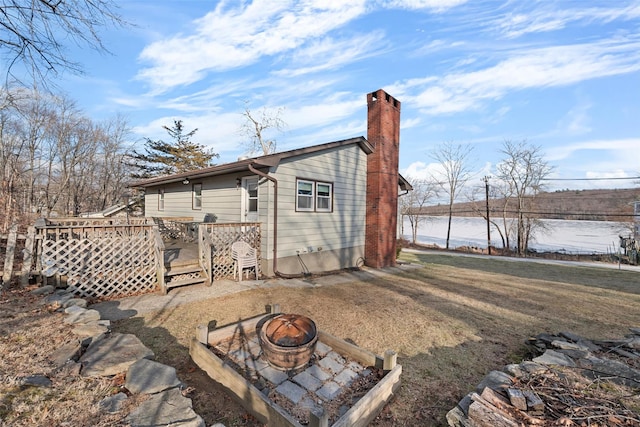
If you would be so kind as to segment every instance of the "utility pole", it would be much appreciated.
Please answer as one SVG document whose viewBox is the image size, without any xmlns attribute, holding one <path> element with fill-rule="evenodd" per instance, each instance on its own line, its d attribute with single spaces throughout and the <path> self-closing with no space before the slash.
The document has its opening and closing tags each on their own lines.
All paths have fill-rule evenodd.
<svg viewBox="0 0 640 427">
<path fill-rule="evenodd" d="M 489 204 L 489 182 L 490 176 L 486 176 L 482 179 L 485 183 L 486 206 L 486 210 L 487 232 L 487 241 L 488 255 L 491 255 L 491 248 L 490 227 L 490 222 L 489 211 L 490 213 Z"/>
</svg>

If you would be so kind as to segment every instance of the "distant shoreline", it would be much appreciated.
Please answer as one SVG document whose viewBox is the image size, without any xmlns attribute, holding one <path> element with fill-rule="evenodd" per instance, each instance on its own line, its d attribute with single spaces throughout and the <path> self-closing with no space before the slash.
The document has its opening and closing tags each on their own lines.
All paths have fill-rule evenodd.
<svg viewBox="0 0 640 427">
<path fill-rule="evenodd" d="M 533 218 L 546 219 L 575 220 L 611 221 L 628 222 L 633 221 L 633 201 L 640 201 L 640 188 L 632 189 L 584 190 L 566 190 L 541 193 L 534 199 L 527 199 L 531 204 L 527 208 Z M 486 202 L 483 197 L 481 200 L 453 204 L 453 216 L 462 217 L 482 217 L 486 211 Z M 507 211 L 508 216 L 515 216 L 515 206 L 513 201 L 505 206 L 504 199 L 489 199 L 490 217 L 502 218 L 503 212 Z M 433 206 L 427 206 L 420 209 L 419 215 L 436 216 L 448 216 L 448 205 L 441 204 Z"/>
</svg>

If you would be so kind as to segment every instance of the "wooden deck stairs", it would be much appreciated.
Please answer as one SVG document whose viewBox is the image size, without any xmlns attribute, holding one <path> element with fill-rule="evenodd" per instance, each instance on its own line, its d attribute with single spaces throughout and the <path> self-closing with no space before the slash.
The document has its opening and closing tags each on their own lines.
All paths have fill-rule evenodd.
<svg viewBox="0 0 640 427">
<path fill-rule="evenodd" d="M 175 287 L 203 283 L 207 285 L 211 285 L 209 279 L 198 262 L 198 260 L 183 260 L 185 261 L 175 262 L 166 266 L 165 273 L 165 284 L 166 290 Z"/>
<path fill-rule="evenodd" d="M 163 292 L 167 293 L 170 288 L 203 283 L 209 286 L 211 282 L 199 262 L 198 257 L 198 248 L 197 243 L 190 242 L 186 242 L 180 239 L 176 239 L 165 242 L 164 261 L 164 287 Z"/>
</svg>

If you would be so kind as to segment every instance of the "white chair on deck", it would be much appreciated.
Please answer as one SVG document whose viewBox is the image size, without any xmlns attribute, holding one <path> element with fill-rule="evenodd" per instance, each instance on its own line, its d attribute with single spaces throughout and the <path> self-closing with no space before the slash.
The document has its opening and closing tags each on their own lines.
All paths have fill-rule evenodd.
<svg viewBox="0 0 640 427">
<path fill-rule="evenodd" d="M 257 251 L 247 243 L 242 241 L 238 241 L 233 243 L 231 247 L 232 257 L 235 262 L 234 269 L 234 279 L 237 271 L 238 281 L 242 281 L 242 273 L 245 268 L 254 268 L 257 281 L 258 277 L 258 270 Z"/>
</svg>

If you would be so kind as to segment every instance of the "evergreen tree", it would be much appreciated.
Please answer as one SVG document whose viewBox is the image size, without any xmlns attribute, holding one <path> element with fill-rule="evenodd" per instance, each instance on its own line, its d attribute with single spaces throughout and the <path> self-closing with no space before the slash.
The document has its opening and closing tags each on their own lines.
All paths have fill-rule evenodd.
<svg viewBox="0 0 640 427">
<path fill-rule="evenodd" d="M 162 126 L 172 139 L 171 143 L 160 140 L 145 139 L 145 154 L 134 150 L 131 156 L 133 165 L 138 171 L 132 174 L 132 178 L 147 178 L 173 174 L 203 168 L 209 166 L 212 159 L 220 156 L 204 146 L 191 141 L 191 137 L 196 133 L 197 129 L 185 133 L 183 124 L 181 120 L 174 120 L 174 127 Z"/>
</svg>

